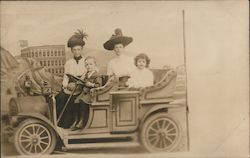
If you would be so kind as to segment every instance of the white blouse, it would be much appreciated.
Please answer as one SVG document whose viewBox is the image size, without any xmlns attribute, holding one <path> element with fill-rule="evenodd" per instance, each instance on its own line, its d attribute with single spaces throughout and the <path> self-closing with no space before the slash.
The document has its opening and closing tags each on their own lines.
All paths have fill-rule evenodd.
<svg viewBox="0 0 250 158">
<path fill-rule="evenodd" d="M 119 77 L 124 76 L 130 76 L 131 72 L 131 70 L 135 68 L 133 58 L 123 55 L 121 55 L 116 58 L 112 59 L 108 64 L 107 71 L 107 75 L 115 75 Z"/>
<path fill-rule="evenodd" d="M 133 72 L 132 70 L 131 76 L 128 81 L 127 83 L 129 87 L 138 88 L 143 87 L 152 86 L 153 84 L 154 77 L 152 71 L 148 70 L 150 69 L 145 68 L 141 70 L 141 69 L 136 68 L 136 70 L 135 68 Z"/>
<path fill-rule="evenodd" d="M 83 57 L 78 61 L 78 65 L 75 59 L 70 59 L 67 61 L 66 62 L 64 66 L 64 70 L 63 83 L 62 82 L 63 87 L 67 87 L 68 85 L 69 79 L 66 74 L 70 74 L 74 76 L 81 76 L 86 73 L 85 62 L 85 58 Z"/>
</svg>

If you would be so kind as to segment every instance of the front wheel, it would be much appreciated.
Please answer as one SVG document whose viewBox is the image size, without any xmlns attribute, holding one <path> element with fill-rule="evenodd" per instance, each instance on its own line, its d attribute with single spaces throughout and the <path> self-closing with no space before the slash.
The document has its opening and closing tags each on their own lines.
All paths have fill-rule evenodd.
<svg viewBox="0 0 250 158">
<path fill-rule="evenodd" d="M 14 137 L 14 143 L 17 150 L 19 154 L 26 155 L 37 155 L 50 154 L 54 149 L 56 145 L 56 135 L 54 131 L 46 124 L 38 120 L 32 119 L 28 120 L 25 120 L 19 125 Z"/>
<path fill-rule="evenodd" d="M 179 124 L 174 120 L 172 116 L 170 116 L 166 113 L 158 113 L 151 116 L 146 120 L 142 126 L 142 129 L 140 135 L 141 142 L 145 149 L 150 152 L 156 152 L 171 151 L 177 146 L 180 141 L 180 136 L 181 130 Z"/>
</svg>

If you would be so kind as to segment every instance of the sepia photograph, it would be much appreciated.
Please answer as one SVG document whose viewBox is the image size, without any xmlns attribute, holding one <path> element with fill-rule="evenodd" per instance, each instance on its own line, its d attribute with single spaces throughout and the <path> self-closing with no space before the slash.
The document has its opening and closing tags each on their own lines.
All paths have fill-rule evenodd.
<svg viewBox="0 0 250 158">
<path fill-rule="evenodd" d="M 250 148 L 249 141 L 249 2 L 245 0 L 233 1 L 234 0 L 212 1 L 0 1 L 1 36 L 0 40 L 1 69 L 1 157 L 131 157 L 249 157 Z"/>
</svg>

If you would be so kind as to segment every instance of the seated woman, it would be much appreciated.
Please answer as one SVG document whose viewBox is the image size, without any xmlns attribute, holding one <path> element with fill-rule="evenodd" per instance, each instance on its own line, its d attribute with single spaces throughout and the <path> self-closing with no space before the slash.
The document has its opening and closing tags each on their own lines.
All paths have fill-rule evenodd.
<svg viewBox="0 0 250 158">
<path fill-rule="evenodd" d="M 86 70 L 84 64 L 84 57 L 80 55 L 82 51 L 85 44 L 84 37 L 85 39 L 87 35 L 81 31 L 79 31 L 70 37 L 68 41 L 67 46 L 72 49 L 71 50 L 73 57 L 72 59 L 67 60 L 64 66 L 64 74 L 63 78 L 62 89 L 56 97 L 56 104 L 57 118 L 60 119 L 57 125 L 63 128 L 68 128 L 72 125 L 75 120 L 76 114 L 78 110 L 78 106 L 74 105 L 74 101 L 77 96 L 78 95 L 75 95 L 71 96 L 70 100 L 68 101 L 69 97 L 70 97 L 71 93 L 75 87 L 75 85 L 73 81 L 65 74 L 68 74 L 79 77 L 86 72 Z M 67 101 L 68 103 L 66 106 Z"/>
<path fill-rule="evenodd" d="M 89 105 L 91 101 L 90 98 L 90 89 L 102 86 L 102 79 L 98 72 L 100 71 L 97 68 L 95 57 L 89 56 L 85 58 L 85 66 L 87 70 L 86 74 L 81 77 L 85 82 L 82 93 L 76 98 L 75 103 L 79 103 L 80 104 L 79 117 L 75 122 L 71 128 L 71 130 L 76 130 L 84 128 L 88 118 Z"/>
<path fill-rule="evenodd" d="M 111 51 L 112 50 L 115 52 L 116 56 L 117 57 L 113 59 L 108 63 L 107 70 L 107 75 L 111 76 L 115 76 L 119 78 L 121 82 L 127 81 L 128 76 L 130 76 L 131 70 L 132 69 L 134 69 L 133 58 L 130 57 L 126 55 L 125 51 L 125 47 L 133 41 L 133 37 L 123 36 L 121 29 L 119 29 L 119 28 L 115 30 L 115 35 L 112 35 L 110 39 L 103 44 L 104 48 Z"/>
<path fill-rule="evenodd" d="M 142 53 L 138 55 L 137 55 L 134 60 L 134 63 L 136 67 L 131 73 L 131 77 L 128 80 L 127 84 L 129 88 L 141 88 L 149 86 L 152 86 L 153 84 L 154 77 L 152 72 L 148 69 L 150 63 L 150 59 L 149 58 L 146 54 Z"/>
</svg>

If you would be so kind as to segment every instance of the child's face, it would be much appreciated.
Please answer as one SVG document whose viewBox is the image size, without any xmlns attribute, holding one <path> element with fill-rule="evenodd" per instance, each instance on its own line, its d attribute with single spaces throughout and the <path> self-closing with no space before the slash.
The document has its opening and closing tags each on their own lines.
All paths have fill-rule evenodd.
<svg viewBox="0 0 250 158">
<path fill-rule="evenodd" d="M 141 58 L 137 60 L 137 67 L 140 69 L 144 69 L 146 66 L 146 59 Z"/>
<path fill-rule="evenodd" d="M 88 71 L 94 71 L 96 67 L 96 65 L 93 59 L 89 59 L 85 61 L 85 66 L 87 70 Z"/>
</svg>

